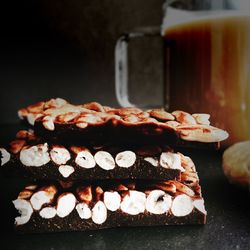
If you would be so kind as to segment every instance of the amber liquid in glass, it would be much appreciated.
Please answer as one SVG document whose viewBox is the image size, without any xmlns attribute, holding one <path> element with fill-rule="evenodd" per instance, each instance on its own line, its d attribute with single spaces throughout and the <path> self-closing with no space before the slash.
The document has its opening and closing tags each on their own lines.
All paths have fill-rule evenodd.
<svg viewBox="0 0 250 250">
<path fill-rule="evenodd" d="M 203 112 L 211 114 L 211 120 L 214 125 L 227 130 L 231 136 L 226 143 L 228 145 L 234 142 L 243 140 L 250 139 L 250 31 L 250 16 L 238 15 L 231 16 L 221 16 L 205 18 L 198 20 L 180 23 L 166 28 L 164 34 L 164 38 L 166 58 L 166 90 L 165 97 L 169 110 L 181 109 L 193 113 Z"/>
</svg>

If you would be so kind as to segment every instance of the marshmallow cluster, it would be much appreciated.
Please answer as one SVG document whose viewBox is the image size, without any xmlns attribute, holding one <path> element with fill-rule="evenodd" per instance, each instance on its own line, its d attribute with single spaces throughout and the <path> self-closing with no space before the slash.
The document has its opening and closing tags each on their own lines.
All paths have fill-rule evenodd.
<svg viewBox="0 0 250 250">
<path fill-rule="evenodd" d="M 125 186 L 119 185 L 115 190 L 103 191 L 101 187 L 96 187 L 95 191 L 92 190 L 91 186 L 77 188 L 76 193 L 68 192 L 64 192 L 59 195 L 57 189 L 53 184 L 45 187 L 40 188 L 29 186 L 24 189 L 19 195 L 17 199 L 13 201 L 14 206 L 19 211 L 20 216 L 16 218 L 16 224 L 19 225 L 26 224 L 30 219 L 33 213 L 36 212 L 44 219 L 51 219 L 57 216 L 63 218 L 72 213 L 75 209 L 80 219 L 91 219 L 96 224 L 103 224 L 107 219 L 108 211 L 134 216 L 140 214 L 164 214 L 179 217 L 186 216 L 192 212 L 194 208 L 205 214 L 204 202 L 202 198 L 194 196 L 191 196 L 183 192 L 178 192 L 174 195 L 161 189 L 153 189 L 150 191 L 143 191 L 127 189 Z M 175 183 L 177 189 L 180 188 Z"/>
<path fill-rule="evenodd" d="M 97 166 L 105 170 L 112 170 L 116 167 L 125 168 L 129 168 L 135 165 L 138 156 L 132 150 L 126 150 L 118 153 L 113 157 L 109 152 L 102 150 L 96 152 L 93 155 L 88 148 L 71 146 L 70 151 L 61 145 L 48 146 L 48 143 L 43 144 L 39 144 L 32 146 L 25 146 L 20 150 L 19 157 L 20 161 L 24 166 L 33 167 L 40 167 L 49 163 L 50 161 L 54 164 L 58 166 L 58 170 L 65 179 L 75 172 L 75 168 L 72 166 L 78 166 L 84 169 L 90 169 Z M 144 161 L 155 167 L 162 167 L 168 169 L 177 169 L 185 173 L 185 163 L 184 163 L 180 153 L 167 152 L 163 152 L 157 157 L 144 157 L 143 160 Z M 0 151 L 2 155 L 1 165 L 5 165 L 11 158 L 10 154 L 5 148 L 0 148 Z"/>
<path fill-rule="evenodd" d="M 186 112 L 178 110 L 170 113 L 162 109 L 156 109 L 143 111 L 143 110 L 136 108 L 120 108 L 120 109 L 108 107 L 95 102 L 79 105 L 73 105 L 60 98 L 52 99 L 46 102 L 41 102 L 19 110 L 18 114 L 21 119 L 26 119 L 33 126 L 37 121 L 41 123 L 44 129 L 52 131 L 56 130 L 56 124 L 62 124 L 66 125 L 69 123 L 79 129 L 85 129 L 89 126 L 103 126 L 107 123 L 112 124 L 114 130 L 119 125 L 123 127 L 130 126 L 139 126 L 147 124 L 151 124 L 155 126 L 155 130 L 160 129 L 170 131 L 177 134 L 181 139 L 189 141 L 212 142 L 216 142 L 224 140 L 228 137 L 228 133 L 226 131 L 210 126 L 210 115 L 201 113 L 195 114 L 190 114 Z"/>
</svg>

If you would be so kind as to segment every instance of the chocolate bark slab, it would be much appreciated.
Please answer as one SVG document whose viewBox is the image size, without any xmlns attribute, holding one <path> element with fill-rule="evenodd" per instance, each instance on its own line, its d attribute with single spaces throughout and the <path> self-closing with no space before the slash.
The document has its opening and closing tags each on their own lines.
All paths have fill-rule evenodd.
<svg viewBox="0 0 250 250">
<path fill-rule="evenodd" d="M 7 165 L 0 171 L 7 177 L 21 177 L 34 180 L 44 179 L 47 180 L 57 179 L 58 180 L 66 180 L 70 181 L 82 179 L 82 180 L 115 179 L 113 178 L 124 179 L 146 179 L 171 180 L 169 179 L 180 180 L 180 170 L 171 169 L 167 170 L 163 168 L 156 168 L 149 163 L 145 162 L 141 164 L 139 160 L 138 163 L 129 169 L 129 170 L 117 167 L 113 170 L 107 171 L 99 168 L 95 168 L 90 170 L 81 168 L 82 167 L 76 166 L 74 168 L 74 172 L 68 177 L 64 177 L 59 171 L 57 166 L 52 164 L 44 166 L 38 168 L 34 167 L 29 167 L 18 164 L 12 162 L 9 166 Z"/>
<path fill-rule="evenodd" d="M 22 130 L 18 132 L 15 140 L 11 142 L 8 148 L 0 148 L 0 158 L 1 172 L 8 176 L 21 176 L 36 179 L 81 180 L 116 179 L 137 179 L 180 180 L 181 176 L 181 172 L 186 173 L 195 171 L 195 166 L 191 159 L 180 153 L 175 153 L 169 146 L 149 145 L 145 146 L 131 145 L 115 146 L 117 145 L 91 146 L 86 147 L 80 146 L 59 145 L 55 142 L 47 142 L 30 131 Z"/>
<path fill-rule="evenodd" d="M 75 140 L 80 138 L 84 140 L 104 141 L 111 140 L 122 142 L 133 141 L 133 142 L 140 141 L 146 142 L 150 140 L 156 142 L 163 141 L 169 144 L 174 144 L 180 141 L 211 143 L 219 142 L 226 139 L 229 135 L 226 131 L 210 126 L 209 117 L 211 116 L 207 114 L 192 114 L 182 111 L 175 111 L 171 113 L 165 111 L 161 109 L 143 110 L 136 108 L 115 108 L 104 106 L 95 102 L 79 105 L 73 105 L 62 99 L 58 98 L 35 104 L 19 110 L 18 113 L 19 117 L 33 126 L 36 134 L 47 138 L 51 138 L 55 137 L 60 140 Z"/>
<path fill-rule="evenodd" d="M 206 213 L 204 205 L 204 201 L 201 195 L 200 187 L 198 183 L 190 185 L 175 181 L 158 182 L 138 181 L 135 182 L 131 181 L 103 181 L 92 183 L 83 182 L 79 183 L 62 183 L 62 186 L 57 183 L 41 184 L 42 183 L 27 186 L 20 192 L 17 198 L 13 203 L 22 216 L 16 218 L 15 229 L 21 233 L 34 233 L 51 232 L 92 230 L 117 227 L 169 225 L 205 224 L 206 220 Z M 44 192 L 50 199 L 44 200 Z"/>
<path fill-rule="evenodd" d="M 76 211 L 74 211 L 66 218 L 61 218 L 57 216 L 49 220 L 46 220 L 42 218 L 37 214 L 32 215 L 31 219 L 27 224 L 20 226 L 16 227 L 16 231 L 21 234 L 26 233 L 38 233 L 74 231 L 98 230 L 102 229 L 124 227 L 156 226 L 181 225 L 204 225 L 206 222 L 206 216 L 198 210 L 194 209 L 191 214 L 181 217 L 176 217 L 171 214 L 165 215 L 156 215 L 148 213 L 137 215 L 128 215 L 123 213 L 119 211 L 115 212 L 108 211 L 107 219 L 104 224 L 99 225 L 94 223 L 91 219 L 85 220 L 81 220 L 78 215 Z"/>
</svg>

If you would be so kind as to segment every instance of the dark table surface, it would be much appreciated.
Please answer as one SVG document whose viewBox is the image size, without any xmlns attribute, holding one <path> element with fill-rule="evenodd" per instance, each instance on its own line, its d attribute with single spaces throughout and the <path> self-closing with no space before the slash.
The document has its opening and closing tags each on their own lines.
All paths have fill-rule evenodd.
<svg viewBox="0 0 250 250">
<path fill-rule="evenodd" d="M 247 190 L 243 191 L 228 183 L 222 172 L 221 163 L 221 151 L 187 149 L 183 149 L 182 152 L 192 157 L 196 165 L 200 177 L 200 181 L 207 211 L 208 211 L 207 224 L 203 226 L 168 226 L 127 228 L 109 229 L 96 231 L 44 234 L 22 235 L 16 235 L 13 230 L 13 224 L 15 213 L 11 200 L 15 199 L 19 190 L 24 186 L 26 180 L 10 179 L 6 179 L 0 176 L 0 198 L 1 230 L 2 228 L 0 249 L 108 249 L 199 249 L 250 249 L 250 216 L 249 193 Z M 0 126 L 0 143 L 3 144 L 8 142 L 20 128 L 20 124 L 8 124 Z"/>
</svg>

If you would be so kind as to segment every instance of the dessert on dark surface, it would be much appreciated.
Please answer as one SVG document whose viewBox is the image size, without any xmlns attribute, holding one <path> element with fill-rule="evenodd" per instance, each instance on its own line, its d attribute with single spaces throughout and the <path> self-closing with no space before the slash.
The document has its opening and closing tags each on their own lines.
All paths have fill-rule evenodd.
<svg viewBox="0 0 250 250">
<path fill-rule="evenodd" d="M 171 113 L 167 112 L 162 109 L 143 110 L 136 108 L 115 108 L 104 106 L 95 102 L 79 105 L 73 105 L 62 99 L 58 98 L 44 102 L 40 102 L 19 110 L 18 114 L 21 119 L 33 126 L 36 134 L 50 139 L 54 137 L 60 140 L 68 140 L 70 141 L 80 139 L 90 141 L 100 141 L 104 142 L 113 140 L 122 142 L 127 141 L 136 143 L 138 140 L 144 143 L 150 141 L 165 142 L 169 144 L 175 143 L 179 141 L 210 143 L 215 143 L 224 140 L 228 137 L 228 133 L 225 131 L 210 125 L 210 114 L 192 114 L 182 111 L 175 111 Z"/>
<path fill-rule="evenodd" d="M 185 224 L 204 224 L 206 220 L 206 213 L 200 187 L 198 183 L 198 176 L 197 181 L 186 184 L 180 181 L 147 181 L 139 180 L 135 181 L 127 180 L 121 181 L 115 180 L 88 182 L 81 181 L 76 183 L 70 182 L 56 182 L 33 184 L 26 186 L 19 194 L 16 200 L 13 201 L 14 206 L 22 214 L 15 219 L 17 231 L 24 233 L 68 231 L 96 229 L 126 226 L 178 225 Z"/>
<path fill-rule="evenodd" d="M 22 130 L 17 133 L 15 140 L 11 141 L 8 147 L 0 148 L 0 151 L 3 157 L 0 161 L 1 171 L 6 175 L 21 176 L 34 179 L 81 180 L 122 179 L 131 179 L 180 180 L 180 176 L 181 172 L 186 173 L 192 171 L 193 163 L 189 157 L 185 156 L 179 152 L 174 152 L 174 150 L 167 146 L 153 145 L 115 145 L 111 144 L 101 145 L 60 145 L 55 141 L 49 142 L 37 136 L 31 131 Z"/>
<path fill-rule="evenodd" d="M 95 102 L 79 105 L 73 105 L 62 99 L 58 98 L 35 104 L 19 110 L 17 115 L 34 130 L 20 130 L 8 146 L 0 147 L 0 158 L 1 172 L 7 176 L 18 176 L 22 178 L 27 178 L 34 183 L 25 187 L 19 194 L 13 204 L 20 214 L 15 220 L 15 227 L 18 232 L 24 233 L 87 230 L 126 226 L 180 225 L 187 224 L 206 224 L 206 212 L 196 169 L 191 158 L 180 153 L 179 145 L 214 146 L 228 137 L 227 132 L 210 125 L 208 114 L 191 114 L 181 111 L 167 112 L 161 109 L 143 110 L 136 108 L 111 108 Z"/>
</svg>

